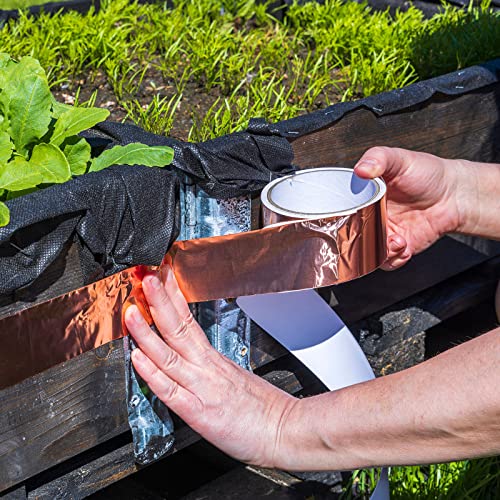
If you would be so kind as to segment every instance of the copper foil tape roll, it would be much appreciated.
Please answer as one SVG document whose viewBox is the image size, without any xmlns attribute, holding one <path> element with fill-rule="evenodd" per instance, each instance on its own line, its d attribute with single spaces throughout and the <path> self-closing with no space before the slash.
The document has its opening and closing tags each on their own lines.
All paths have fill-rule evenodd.
<svg viewBox="0 0 500 500">
<path fill-rule="evenodd" d="M 386 258 L 386 229 L 385 184 L 381 179 L 365 180 L 357 178 L 350 169 L 336 168 L 309 169 L 271 182 L 262 193 L 264 228 L 246 233 L 175 242 L 165 257 L 159 270 L 171 264 L 181 289 L 189 302 L 316 288 L 348 281 L 369 273 L 381 265 Z M 122 312 L 130 302 L 136 303 L 148 314 L 141 288 L 142 277 L 151 268 L 137 266 L 0 320 L 0 340 L 2 347 L 0 366 L 0 389 L 13 385 L 50 367 L 126 335 L 122 322 Z"/>
</svg>

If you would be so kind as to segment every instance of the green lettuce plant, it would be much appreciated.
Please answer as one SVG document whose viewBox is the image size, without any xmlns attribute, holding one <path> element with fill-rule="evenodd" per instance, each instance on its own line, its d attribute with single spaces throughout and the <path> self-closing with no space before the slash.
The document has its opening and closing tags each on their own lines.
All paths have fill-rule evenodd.
<svg viewBox="0 0 500 500">
<path fill-rule="evenodd" d="M 172 162 L 173 150 L 168 147 L 159 146 L 151 147 L 138 143 L 113 147 L 92 159 L 90 144 L 77 134 L 105 120 L 109 115 L 108 110 L 97 108 L 81 108 L 58 103 L 50 92 L 46 74 L 38 61 L 31 57 L 24 57 L 16 63 L 8 54 L 0 53 L 0 227 L 9 223 L 9 211 L 5 201 L 53 184 L 66 182 L 75 176 L 98 171 L 113 165 L 140 165 L 162 167 Z"/>
</svg>

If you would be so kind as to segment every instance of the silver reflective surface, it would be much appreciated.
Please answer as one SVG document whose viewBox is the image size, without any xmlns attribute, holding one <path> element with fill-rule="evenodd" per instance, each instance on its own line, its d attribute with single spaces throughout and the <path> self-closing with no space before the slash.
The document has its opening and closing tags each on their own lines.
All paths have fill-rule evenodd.
<svg viewBox="0 0 500 500">
<path fill-rule="evenodd" d="M 133 347 L 133 339 L 128 336 L 123 339 L 125 348 L 127 401 L 129 425 L 132 431 L 135 458 L 138 463 L 145 465 L 157 460 L 170 450 L 174 442 L 173 431 L 173 424 L 166 407 L 137 377 L 130 361 L 130 352 Z M 210 198 L 187 180 L 181 191 L 181 226 L 180 239 L 191 239 L 237 233 L 250 230 L 250 197 L 244 197 L 227 200 L 217 200 Z M 192 305 L 194 315 L 200 323 L 214 347 L 242 367 L 250 370 L 250 320 L 239 308 L 234 301 L 216 300 Z"/>
</svg>

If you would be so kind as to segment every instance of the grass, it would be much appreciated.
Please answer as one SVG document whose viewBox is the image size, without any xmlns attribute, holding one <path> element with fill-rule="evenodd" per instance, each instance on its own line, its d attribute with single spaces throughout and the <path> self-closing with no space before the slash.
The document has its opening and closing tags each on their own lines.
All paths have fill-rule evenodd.
<svg viewBox="0 0 500 500">
<path fill-rule="evenodd" d="M 47 69 L 54 89 L 64 83 L 71 85 L 84 75 L 87 82 L 103 72 L 119 104 L 129 112 L 129 118 L 140 120 L 141 126 L 159 133 L 169 133 L 189 94 L 186 89 L 206 94 L 207 109 L 191 110 L 189 138 L 193 140 L 203 140 L 245 128 L 250 117 L 260 116 L 270 120 L 281 120 L 324 107 L 333 102 L 362 97 L 401 87 L 415 81 L 500 56 L 500 16 L 489 11 L 488 6 L 461 11 L 449 8 L 442 14 L 426 21 L 416 8 L 392 17 L 386 12 L 374 12 L 365 5 L 337 0 L 291 5 L 284 22 L 277 22 L 269 16 L 264 5 L 251 0 L 228 0 L 176 1 L 173 10 L 161 4 L 140 5 L 124 0 L 104 0 L 101 11 L 82 14 L 70 12 L 33 18 L 23 13 L 18 21 L 11 20 L 1 29 L 0 50 L 18 57 L 29 54 L 39 58 Z M 150 96 L 152 108 L 146 113 L 137 111 L 145 104 L 137 95 L 151 73 L 159 74 L 169 92 L 160 91 Z M 154 109 L 171 102 L 169 120 L 157 120 Z"/>
<path fill-rule="evenodd" d="M 446 8 L 443 13 L 426 21 L 416 8 L 392 17 L 386 12 L 374 12 L 365 5 L 337 0 L 291 5 L 283 22 L 277 22 L 266 12 L 266 6 L 251 0 L 177 0 L 172 10 L 161 4 L 138 4 L 124 0 L 103 0 L 100 11 L 83 14 L 70 12 L 33 18 L 25 13 L 0 28 L 0 51 L 19 57 L 30 55 L 37 57 L 47 70 L 54 91 L 63 86 L 79 96 L 79 81 L 88 85 L 102 77 L 129 120 L 157 134 L 169 134 L 177 122 L 188 116 L 189 140 L 201 141 L 245 128 L 252 117 L 263 117 L 272 121 L 282 120 L 344 100 L 354 99 L 401 87 L 413 82 L 455 70 L 500 56 L 500 14 L 491 12 L 487 3 L 464 11 Z M 424 467 L 393 468 L 391 475 L 392 497 L 398 499 L 493 498 L 500 489 L 499 459 L 483 459 Z M 374 485 L 374 471 L 358 471 L 346 496 L 353 490 L 366 495 Z M 193 95 L 205 104 L 199 107 Z M 89 99 L 92 104 L 97 98 L 95 93 Z M 3 9 L 9 0 L 0 0 Z"/>
<path fill-rule="evenodd" d="M 35 6 L 47 3 L 52 3 L 60 1 L 65 1 L 63 0 L 0 0 L 0 10 L 11 10 L 24 9 L 33 6 Z"/>
<path fill-rule="evenodd" d="M 500 457 L 493 457 L 442 464 L 424 466 L 396 467 L 390 468 L 391 500 L 457 500 L 494 500 L 498 499 L 500 490 Z M 362 495 L 367 496 L 374 490 L 378 476 L 375 470 L 371 470 L 357 471 L 353 474 L 351 482 L 343 496 L 345 500 Z"/>
</svg>

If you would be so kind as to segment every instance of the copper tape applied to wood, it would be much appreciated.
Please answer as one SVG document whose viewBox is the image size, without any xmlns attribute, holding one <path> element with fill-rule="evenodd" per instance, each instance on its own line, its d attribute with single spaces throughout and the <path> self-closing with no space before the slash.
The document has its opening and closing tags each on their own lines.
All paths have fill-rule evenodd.
<svg viewBox="0 0 500 500">
<path fill-rule="evenodd" d="M 142 292 L 142 279 L 146 273 L 159 270 L 161 277 L 166 266 L 171 266 L 181 289 L 189 303 L 216 299 L 322 287 L 347 281 L 369 273 L 381 265 L 386 258 L 386 216 L 385 191 L 375 201 L 345 213 L 317 218 L 304 218 L 298 215 L 297 220 L 276 212 L 264 203 L 264 222 L 272 224 L 262 229 L 237 234 L 174 242 L 159 268 L 136 266 L 89 285 L 0 319 L 0 343 L 2 351 L 0 363 L 0 389 L 10 386 L 60 363 L 128 334 L 121 319 L 128 304 L 136 303 L 151 322 L 151 318 Z"/>
</svg>

